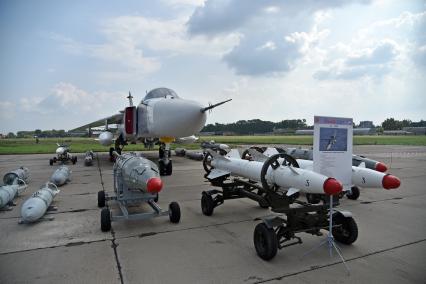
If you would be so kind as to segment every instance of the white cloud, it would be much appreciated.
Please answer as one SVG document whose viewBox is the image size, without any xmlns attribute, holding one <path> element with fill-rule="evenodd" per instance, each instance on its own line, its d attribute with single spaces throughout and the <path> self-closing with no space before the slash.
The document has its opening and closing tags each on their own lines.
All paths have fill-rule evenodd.
<svg viewBox="0 0 426 284">
<path fill-rule="evenodd" d="M 293 70 L 315 44 L 327 36 L 330 31 L 317 28 L 318 24 L 326 19 L 329 15 L 328 10 L 346 5 L 355 2 L 365 3 L 370 1 L 348 1 L 344 2 L 336 1 L 257 1 L 238 0 L 222 1 L 208 0 L 203 7 L 197 7 L 188 22 L 188 32 L 192 35 L 203 35 L 210 38 L 214 38 L 229 33 L 239 32 L 242 36 L 240 42 L 229 52 L 222 57 L 225 63 L 239 75 L 260 76 L 278 76 Z"/>
<path fill-rule="evenodd" d="M 0 119 L 4 120 L 3 121 L 2 124 L 6 120 L 15 118 L 16 112 L 15 114 L 16 109 L 16 105 L 12 102 L 8 101 L 0 101 Z"/>
<path fill-rule="evenodd" d="M 321 80 L 332 79 L 355 80 L 363 77 L 380 78 L 391 71 L 399 53 L 399 49 L 396 43 L 390 40 L 384 40 L 371 47 L 359 50 L 353 50 L 349 48 L 338 47 L 349 52 L 343 57 L 339 57 L 320 70 L 314 73 L 314 77 Z"/>
</svg>

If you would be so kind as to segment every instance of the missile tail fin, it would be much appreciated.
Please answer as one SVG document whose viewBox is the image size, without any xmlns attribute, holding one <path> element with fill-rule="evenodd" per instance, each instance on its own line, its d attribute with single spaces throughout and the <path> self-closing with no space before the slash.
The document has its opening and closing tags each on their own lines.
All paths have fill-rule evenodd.
<svg viewBox="0 0 426 284">
<path fill-rule="evenodd" d="M 210 180 L 230 174 L 230 172 L 217 169 L 212 169 L 207 177 Z"/>
<path fill-rule="evenodd" d="M 265 162 L 268 158 L 268 157 L 254 149 L 249 149 L 248 151 L 251 156 L 253 161 L 261 162 Z"/>
<path fill-rule="evenodd" d="M 234 158 L 239 159 L 241 158 L 239 151 L 236 149 L 231 149 L 231 150 L 226 156 L 230 158 Z"/>
</svg>

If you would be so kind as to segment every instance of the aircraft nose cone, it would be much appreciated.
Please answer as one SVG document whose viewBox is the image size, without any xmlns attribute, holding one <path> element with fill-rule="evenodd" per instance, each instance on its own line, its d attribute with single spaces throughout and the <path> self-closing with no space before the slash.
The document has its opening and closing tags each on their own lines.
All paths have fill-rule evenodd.
<svg viewBox="0 0 426 284">
<path fill-rule="evenodd" d="M 325 194 L 330 195 L 335 195 L 341 192 L 343 188 L 342 184 L 337 180 L 333 178 L 329 178 L 324 182 L 323 187 Z"/>
<path fill-rule="evenodd" d="M 378 162 L 377 164 L 376 162 L 375 169 L 377 171 L 382 172 L 386 172 L 388 168 L 387 167 L 384 163 Z"/>
<path fill-rule="evenodd" d="M 151 193 L 156 193 L 160 192 L 163 186 L 162 180 L 161 179 L 157 177 L 152 177 L 154 178 L 150 178 L 147 183 L 147 191 Z"/>
<path fill-rule="evenodd" d="M 401 183 L 400 179 L 392 175 L 388 175 L 390 174 L 383 176 L 382 184 L 384 188 L 389 190 L 390 189 L 395 189 L 399 187 Z"/>
</svg>

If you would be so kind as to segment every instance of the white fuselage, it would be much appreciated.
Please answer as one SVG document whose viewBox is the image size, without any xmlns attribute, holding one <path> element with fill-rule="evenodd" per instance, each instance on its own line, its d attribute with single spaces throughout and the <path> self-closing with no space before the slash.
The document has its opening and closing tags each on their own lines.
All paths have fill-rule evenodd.
<svg viewBox="0 0 426 284">
<path fill-rule="evenodd" d="M 205 124 L 206 120 L 206 114 L 200 111 L 204 107 L 197 102 L 176 98 L 169 98 L 155 98 L 144 101 L 137 108 L 137 138 L 153 138 L 170 137 L 177 138 L 190 136 L 200 131 Z"/>
</svg>

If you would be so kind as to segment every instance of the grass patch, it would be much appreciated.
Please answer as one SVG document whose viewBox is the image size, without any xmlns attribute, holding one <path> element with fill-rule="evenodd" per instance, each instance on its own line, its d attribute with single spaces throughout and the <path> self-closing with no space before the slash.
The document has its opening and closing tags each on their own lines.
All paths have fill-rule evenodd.
<svg viewBox="0 0 426 284">
<path fill-rule="evenodd" d="M 88 150 L 92 150 L 96 152 L 107 152 L 109 148 L 101 145 L 92 138 L 69 138 L 65 139 L 49 138 L 40 138 L 38 145 L 33 138 L 23 138 L 19 139 L 0 139 L 0 154 L 36 154 L 49 153 L 54 154 L 57 147 L 56 142 L 70 145 L 72 153 L 80 153 Z M 232 146 L 239 145 L 279 144 L 298 145 L 312 145 L 313 141 L 313 136 L 204 136 L 200 138 L 200 142 L 214 140 L 218 143 L 224 143 Z M 401 145 L 426 146 L 426 136 L 354 136 L 354 145 Z M 126 151 L 142 151 L 146 150 L 142 144 L 130 144 L 124 147 Z M 173 144 L 172 149 L 179 147 L 190 149 L 199 149 L 199 143 L 181 145 Z M 157 150 L 158 146 L 153 149 Z"/>
</svg>

